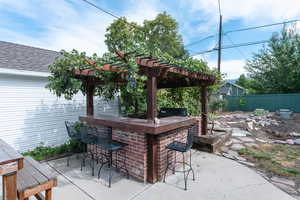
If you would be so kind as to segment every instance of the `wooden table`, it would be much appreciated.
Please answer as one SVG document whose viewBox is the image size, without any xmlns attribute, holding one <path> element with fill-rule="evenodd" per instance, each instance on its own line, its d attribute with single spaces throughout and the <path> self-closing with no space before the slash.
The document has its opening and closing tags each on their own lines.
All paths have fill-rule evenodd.
<svg viewBox="0 0 300 200">
<path fill-rule="evenodd" d="M 17 171 L 23 168 L 23 156 L 20 154 L 13 148 L 7 144 L 7 143 L 0 139 L 0 176 L 3 176 L 3 200 L 16 200 L 17 196 Z"/>
</svg>

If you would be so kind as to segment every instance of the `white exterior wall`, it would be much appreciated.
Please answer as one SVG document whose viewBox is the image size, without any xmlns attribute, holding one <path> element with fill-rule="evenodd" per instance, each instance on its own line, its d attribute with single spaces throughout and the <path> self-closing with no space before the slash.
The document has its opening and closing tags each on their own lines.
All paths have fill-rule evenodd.
<svg viewBox="0 0 300 200">
<path fill-rule="evenodd" d="M 64 97 L 58 98 L 45 88 L 48 78 L 13 75 L 8 75 L 0 74 L 0 137 L 19 151 L 25 151 L 36 147 L 42 144 L 48 146 L 54 146 L 62 144 L 66 142 L 68 138 L 64 122 L 67 120 L 76 121 L 80 115 L 85 115 L 86 111 L 85 104 L 85 97 L 81 94 L 76 95 L 73 100 L 69 101 L 62 98 Z M 116 100 L 108 103 L 108 102 L 95 99 L 95 114 L 103 114 L 118 115 L 118 101 Z"/>
</svg>

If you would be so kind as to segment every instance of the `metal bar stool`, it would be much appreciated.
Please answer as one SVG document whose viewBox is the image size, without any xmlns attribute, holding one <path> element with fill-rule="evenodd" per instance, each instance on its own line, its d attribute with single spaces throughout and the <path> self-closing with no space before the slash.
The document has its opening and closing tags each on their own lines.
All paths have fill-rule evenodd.
<svg viewBox="0 0 300 200">
<path fill-rule="evenodd" d="M 165 180 L 166 174 L 169 169 L 172 170 L 173 174 L 175 174 L 175 172 L 181 172 L 184 174 L 185 190 L 187 190 L 187 182 L 190 171 L 193 175 L 193 180 L 195 180 L 195 176 L 194 171 L 192 167 L 191 158 L 191 150 L 193 143 L 193 136 L 194 138 L 193 130 L 194 126 L 188 129 L 187 139 L 186 143 L 181 142 L 177 141 L 174 141 L 166 146 L 166 149 L 168 149 L 167 154 L 167 166 L 165 170 L 163 182 L 165 182 Z M 178 161 L 176 161 L 176 152 L 181 152 L 182 154 L 182 162 Z M 189 163 L 185 161 L 185 153 L 189 151 L 190 152 L 190 156 Z M 174 160 L 174 162 L 170 161 L 169 156 L 170 151 L 175 153 Z M 176 170 L 175 168 L 176 164 L 182 164 L 183 168 L 182 170 Z"/>
<path fill-rule="evenodd" d="M 94 164 L 95 158 L 94 153 L 91 148 L 90 150 L 88 147 L 88 145 L 94 145 L 97 143 L 97 139 L 96 135 L 95 135 L 91 133 L 92 127 L 84 126 L 80 128 L 81 138 L 81 142 L 85 144 L 85 148 L 84 153 L 82 157 L 81 168 L 81 172 L 84 166 L 85 168 L 86 164 L 86 159 L 89 158 L 90 158 L 90 165 L 92 169 L 92 176 L 94 176 L 94 174 L 95 162 Z"/>
<path fill-rule="evenodd" d="M 126 173 L 128 178 L 129 178 L 129 172 L 127 168 L 126 161 L 126 152 L 123 148 L 128 145 L 128 144 L 113 140 L 112 139 L 112 128 L 108 127 L 106 132 L 97 135 L 98 139 L 97 140 L 97 145 L 106 151 L 100 155 L 102 155 L 102 156 L 100 160 L 101 165 L 98 172 L 98 179 L 100 178 L 101 172 L 102 169 L 104 165 L 108 165 L 109 173 L 109 187 L 111 187 L 112 172 L 112 168 L 115 168 L 119 170 L 123 169 Z M 119 153 L 120 153 L 123 152 L 123 160 L 119 160 L 118 157 Z M 115 160 L 113 160 L 113 154 L 115 154 Z M 121 162 L 122 162 L 122 165 L 117 166 L 119 165 L 117 164 Z"/>
<path fill-rule="evenodd" d="M 76 123 L 74 122 L 65 121 L 65 124 L 67 131 L 69 137 L 74 140 L 81 141 L 81 136 L 80 132 L 76 129 Z M 74 152 L 69 151 L 71 152 L 69 152 L 70 154 L 67 159 L 67 165 L 69 168 L 69 161 L 72 154 L 73 156 Z"/>
</svg>

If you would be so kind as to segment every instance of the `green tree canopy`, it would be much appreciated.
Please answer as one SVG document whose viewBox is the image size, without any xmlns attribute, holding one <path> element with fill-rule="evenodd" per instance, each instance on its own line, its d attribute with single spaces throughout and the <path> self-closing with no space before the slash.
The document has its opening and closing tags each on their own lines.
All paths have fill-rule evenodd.
<svg viewBox="0 0 300 200">
<path fill-rule="evenodd" d="M 240 75 L 240 76 L 236 82 L 236 84 L 246 89 L 247 91 L 247 93 L 252 94 L 256 93 L 255 89 L 254 88 L 256 84 L 255 85 L 255 80 L 248 77 L 244 74 Z"/>
<path fill-rule="evenodd" d="M 266 46 L 258 53 L 254 55 L 253 59 L 247 62 L 246 67 L 247 70 L 251 79 L 251 86 L 255 91 L 257 93 L 300 93 L 300 39 L 299 35 L 293 27 L 292 29 L 285 29 L 279 34 L 274 34 Z"/>
<path fill-rule="evenodd" d="M 145 20 L 142 25 L 137 25 L 136 23 L 128 22 L 126 18 L 121 18 L 113 22 L 107 29 L 106 39 L 105 42 L 110 52 L 115 52 L 116 50 L 129 51 L 133 49 L 137 49 L 142 47 L 146 49 L 151 54 L 155 54 L 158 50 L 162 52 L 166 53 L 174 57 L 180 57 L 186 55 L 183 45 L 182 37 L 178 32 L 178 25 L 175 19 L 174 20 L 171 16 L 164 12 L 157 15 L 157 17 L 153 20 Z"/>
</svg>

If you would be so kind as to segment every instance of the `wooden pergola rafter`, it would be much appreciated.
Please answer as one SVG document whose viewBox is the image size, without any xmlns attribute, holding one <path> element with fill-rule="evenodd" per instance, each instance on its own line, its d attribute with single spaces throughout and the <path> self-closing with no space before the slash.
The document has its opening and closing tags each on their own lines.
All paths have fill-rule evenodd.
<svg viewBox="0 0 300 200">
<path fill-rule="evenodd" d="M 168 88 L 191 87 L 201 87 L 202 123 L 202 133 L 204 136 L 207 132 L 207 87 L 214 84 L 216 77 L 213 75 L 200 72 L 194 71 L 158 60 L 156 57 L 140 55 L 135 55 L 136 62 L 139 67 L 139 74 L 147 76 L 146 86 L 147 92 L 147 117 L 150 122 L 154 123 L 156 116 L 157 118 L 156 97 L 157 89 Z M 95 73 L 100 70 L 101 71 L 114 72 L 121 75 L 114 81 L 119 84 L 123 84 L 128 81 L 121 76 L 122 73 L 128 73 L 128 70 L 124 69 L 124 67 L 118 64 L 105 64 L 102 66 L 98 66 L 95 62 L 87 61 L 94 69 L 77 70 L 73 70 L 74 77 L 85 82 L 87 98 L 87 115 L 93 115 L 93 95 L 96 84 L 105 84 L 105 82 L 99 78 L 95 77 Z M 123 62 L 127 62 L 126 54 L 120 51 L 116 51 L 117 56 L 115 57 Z"/>
</svg>

